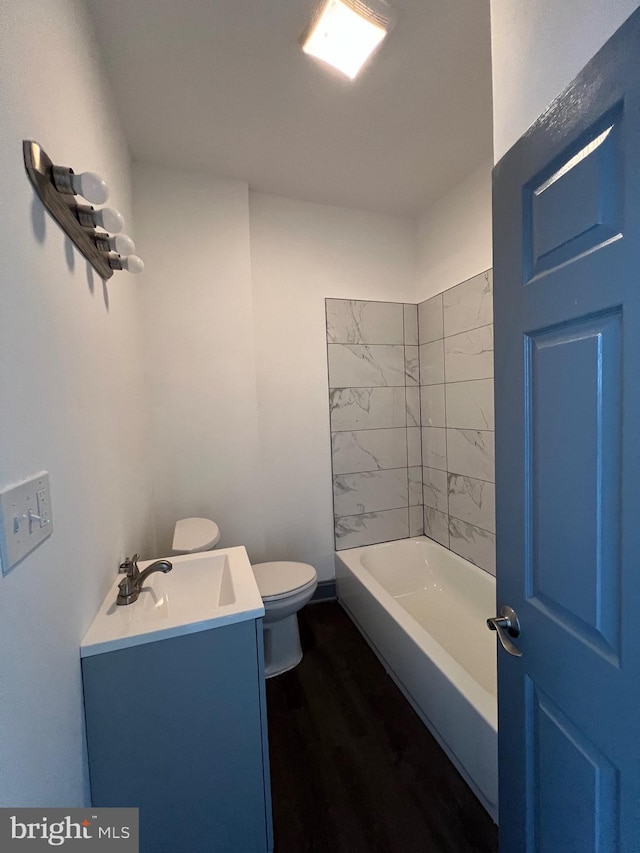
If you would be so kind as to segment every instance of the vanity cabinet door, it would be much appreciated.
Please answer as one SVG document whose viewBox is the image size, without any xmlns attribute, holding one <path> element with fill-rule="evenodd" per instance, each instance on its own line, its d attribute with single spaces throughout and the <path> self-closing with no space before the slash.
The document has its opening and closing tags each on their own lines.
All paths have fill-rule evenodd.
<svg viewBox="0 0 640 853">
<path fill-rule="evenodd" d="M 200 853 L 239 853 L 262 853 L 270 848 L 271 824 L 262 663 L 260 658 L 262 624 L 251 620 L 188 635 L 88 657 L 82 660 L 92 800 L 95 807 L 126 806 L 140 808 L 140 853 Z"/>
</svg>

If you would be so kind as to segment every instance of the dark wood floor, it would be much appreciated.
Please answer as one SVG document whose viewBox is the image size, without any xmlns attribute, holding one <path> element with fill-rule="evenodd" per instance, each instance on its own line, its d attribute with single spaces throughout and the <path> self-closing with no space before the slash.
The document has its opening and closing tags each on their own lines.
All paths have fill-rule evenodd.
<svg viewBox="0 0 640 853">
<path fill-rule="evenodd" d="M 299 614 L 304 659 L 296 669 L 267 681 L 267 696 L 275 843 L 275 853 L 433 853 L 489 853 L 498 849 L 497 830 L 487 814 L 378 661 L 337 601 L 310 605 Z"/>
</svg>

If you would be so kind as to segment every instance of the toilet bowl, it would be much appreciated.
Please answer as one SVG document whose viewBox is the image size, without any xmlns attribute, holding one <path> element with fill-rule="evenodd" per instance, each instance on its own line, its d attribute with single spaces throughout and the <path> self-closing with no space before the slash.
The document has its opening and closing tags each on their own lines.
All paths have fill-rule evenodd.
<svg viewBox="0 0 640 853">
<path fill-rule="evenodd" d="M 317 573 L 311 565 L 295 562 L 278 561 L 255 564 L 252 568 L 265 609 L 263 624 L 265 674 L 267 678 L 283 673 L 297 665 L 303 657 L 298 628 L 297 613 L 311 598 L 317 586 Z M 175 524 L 172 551 L 174 555 L 197 553 L 215 548 L 220 538 L 219 526 L 210 519 L 192 517 L 178 520 Z"/>
<path fill-rule="evenodd" d="M 300 642 L 297 613 L 311 598 L 317 586 L 317 574 L 312 566 L 302 563 L 282 561 L 259 563 L 252 566 L 265 609 L 263 624 L 265 671 L 265 676 L 269 678 L 285 672 L 296 666 L 302 658 L 303 654 Z"/>
</svg>

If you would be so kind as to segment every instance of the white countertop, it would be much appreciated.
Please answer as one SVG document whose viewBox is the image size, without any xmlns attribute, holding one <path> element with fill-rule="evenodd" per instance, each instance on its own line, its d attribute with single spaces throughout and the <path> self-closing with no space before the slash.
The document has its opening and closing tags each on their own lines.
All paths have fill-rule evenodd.
<svg viewBox="0 0 640 853">
<path fill-rule="evenodd" d="M 158 572 L 151 574 L 145 583 L 137 600 L 132 604 L 121 606 L 116 604 L 119 582 L 124 577 L 121 573 L 114 578 L 114 582 L 86 634 L 80 648 L 81 657 L 85 657 L 205 630 L 264 616 L 264 607 L 245 548 L 240 546 L 231 548 L 166 558 L 173 564 L 173 569 L 165 574 Z M 154 561 L 139 562 L 141 571 Z"/>
</svg>

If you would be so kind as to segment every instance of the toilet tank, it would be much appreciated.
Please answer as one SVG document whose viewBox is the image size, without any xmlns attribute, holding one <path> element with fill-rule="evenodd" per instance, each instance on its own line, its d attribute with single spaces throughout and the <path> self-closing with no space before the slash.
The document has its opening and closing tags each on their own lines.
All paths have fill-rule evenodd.
<svg viewBox="0 0 640 853">
<path fill-rule="evenodd" d="M 175 524 L 172 551 L 174 555 L 195 553 L 209 550 L 215 548 L 220 538 L 220 530 L 214 521 L 204 518 L 192 517 L 178 520 Z"/>
</svg>

